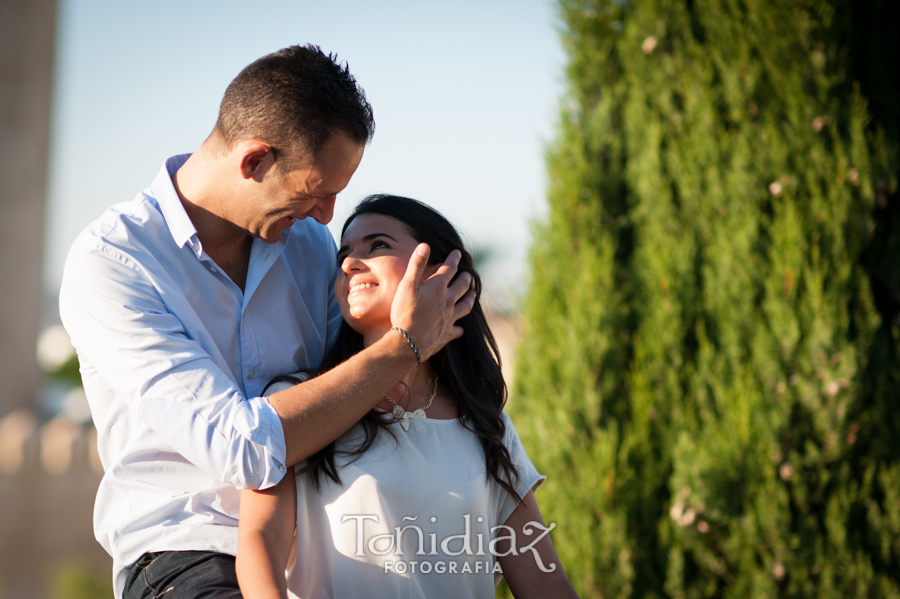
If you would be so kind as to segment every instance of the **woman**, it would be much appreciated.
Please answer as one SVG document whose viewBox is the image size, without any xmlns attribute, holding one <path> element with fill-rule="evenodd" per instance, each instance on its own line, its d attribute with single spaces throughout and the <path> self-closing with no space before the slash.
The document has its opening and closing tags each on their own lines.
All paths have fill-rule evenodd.
<svg viewBox="0 0 900 599">
<path fill-rule="evenodd" d="M 237 571 L 245 598 L 286 597 L 286 588 L 299 597 L 494 597 L 494 585 L 503 573 L 515 597 L 576 596 L 562 569 L 532 493 L 545 479 L 533 467 L 503 409 L 506 394 L 497 349 L 478 299 L 470 314 L 458 321 L 465 334 L 409 372 L 371 412 L 342 437 L 295 468 L 298 473 L 268 491 L 242 493 Z M 338 340 L 320 370 L 326 371 L 385 335 L 406 333 L 391 326 L 391 303 L 417 244 L 428 243 L 432 253 L 424 277 L 431 276 L 454 248 L 463 251 L 458 272 L 470 272 L 479 297 L 482 284 L 456 231 L 442 215 L 418 201 L 392 196 L 371 196 L 361 203 L 344 225 L 338 259 L 341 271 L 334 288 L 344 319 Z M 291 565 L 285 583 L 284 568 Z"/>
</svg>

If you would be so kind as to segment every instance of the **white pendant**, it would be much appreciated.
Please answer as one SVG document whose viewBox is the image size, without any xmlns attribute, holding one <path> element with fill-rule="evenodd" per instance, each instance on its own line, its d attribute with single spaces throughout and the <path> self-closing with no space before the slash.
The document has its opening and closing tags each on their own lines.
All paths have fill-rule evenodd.
<svg viewBox="0 0 900 599">
<path fill-rule="evenodd" d="M 394 417 L 400 419 L 400 423 L 404 431 L 408 431 L 409 429 L 411 418 L 427 418 L 424 410 L 420 408 L 412 412 L 408 412 L 398 405 L 394 405 L 393 412 Z"/>
</svg>

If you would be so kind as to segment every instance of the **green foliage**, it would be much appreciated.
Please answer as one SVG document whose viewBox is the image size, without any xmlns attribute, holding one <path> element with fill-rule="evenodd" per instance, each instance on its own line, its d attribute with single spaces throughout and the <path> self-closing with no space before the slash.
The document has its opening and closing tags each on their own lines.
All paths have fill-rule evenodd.
<svg viewBox="0 0 900 599">
<path fill-rule="evenodd" d="M 538 496 L 546 519 L 557 523 L 554 540 L 571 581 L 584 597 L 900 596 L 900 418 L 892 407 L 900 393 L 900 217 L 896 91 L 897 42 L 874 48 L 865 35 L 885 39 L 900 26 L 899 11 L 890 3 L 780 0 L 614 1 L 559 0 L 569 85 L 556 143 L 548 154 L 550 218 L 535 229 L 530 286 L 511 411 L 537 466 L 551 477 Z"/>
<path fill-rule="evenodd" d="M 69 384 L 73 387 L 83 387 L 80 371 L 80 367 L 77 355 L 73 352 L 70 358 L 61 366 L 57 370 L 47 373 L 51 379 L 61 381 Z"/>
<path fill-rule="evenodd" d="M 54 575 L 50 598 L 55 599 L 97 599 L 103 597 L 112 597 L 114 592 L 109 575 L 100 575 L 92 570 L 82 567 L 70 565 L 59 569 Z"/>
</svg>

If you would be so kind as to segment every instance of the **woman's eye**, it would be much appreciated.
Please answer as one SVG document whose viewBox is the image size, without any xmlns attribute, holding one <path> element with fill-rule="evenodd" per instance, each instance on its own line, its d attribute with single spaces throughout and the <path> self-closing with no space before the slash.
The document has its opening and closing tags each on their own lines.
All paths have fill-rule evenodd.
<svg viewBox="0 0 900 599">
<path fill-rule="evenodd" d="M 373 251 L 377 249 L 389 249 L 389 245 L 382 241 L 374 241 L 371 247 L 371 251 Z"/>
</svg>

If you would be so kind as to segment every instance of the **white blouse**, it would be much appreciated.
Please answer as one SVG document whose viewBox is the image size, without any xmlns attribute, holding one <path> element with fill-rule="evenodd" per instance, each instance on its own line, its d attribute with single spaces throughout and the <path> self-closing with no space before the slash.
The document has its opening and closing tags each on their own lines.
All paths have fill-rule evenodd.
<svg viewBox="0 0 900 599">
<path fill-rule="evenodd" d="M 338 453 L 336 458 L 342 486 L 322 476 L 320 492 L 313 488 L 309 474 L 297 475 L 297 513 L 296 558 L 288 573 L 289 596 L 307 599 L 326 597 L 383 597 L 426 598 L 495 597 L 494 586 L 502 577 L 491 540 L 516 535 L 512 530 L 501 526 L 518 504 L 492 477 L 486 477 L 484 452 L 476 436 L 461 425 L 458 419 L 442 420 L 413 417 L 407 432 L 397 423 L 390 426 L 397 439 L 381 429 L 372 448 L 350 465 L 346 456 Z M 531 463 L 507 414 L 502 414 L 507 428 L 503 439 L 520 476 L 516 489 L 521 497 L 545 481 Z M 358 424 L 338 440 L 338 448 L 357 448 L 363 430 Z M 524 546 L 535 539 L 515 539 L 516 548 Z"/>
</svg>

